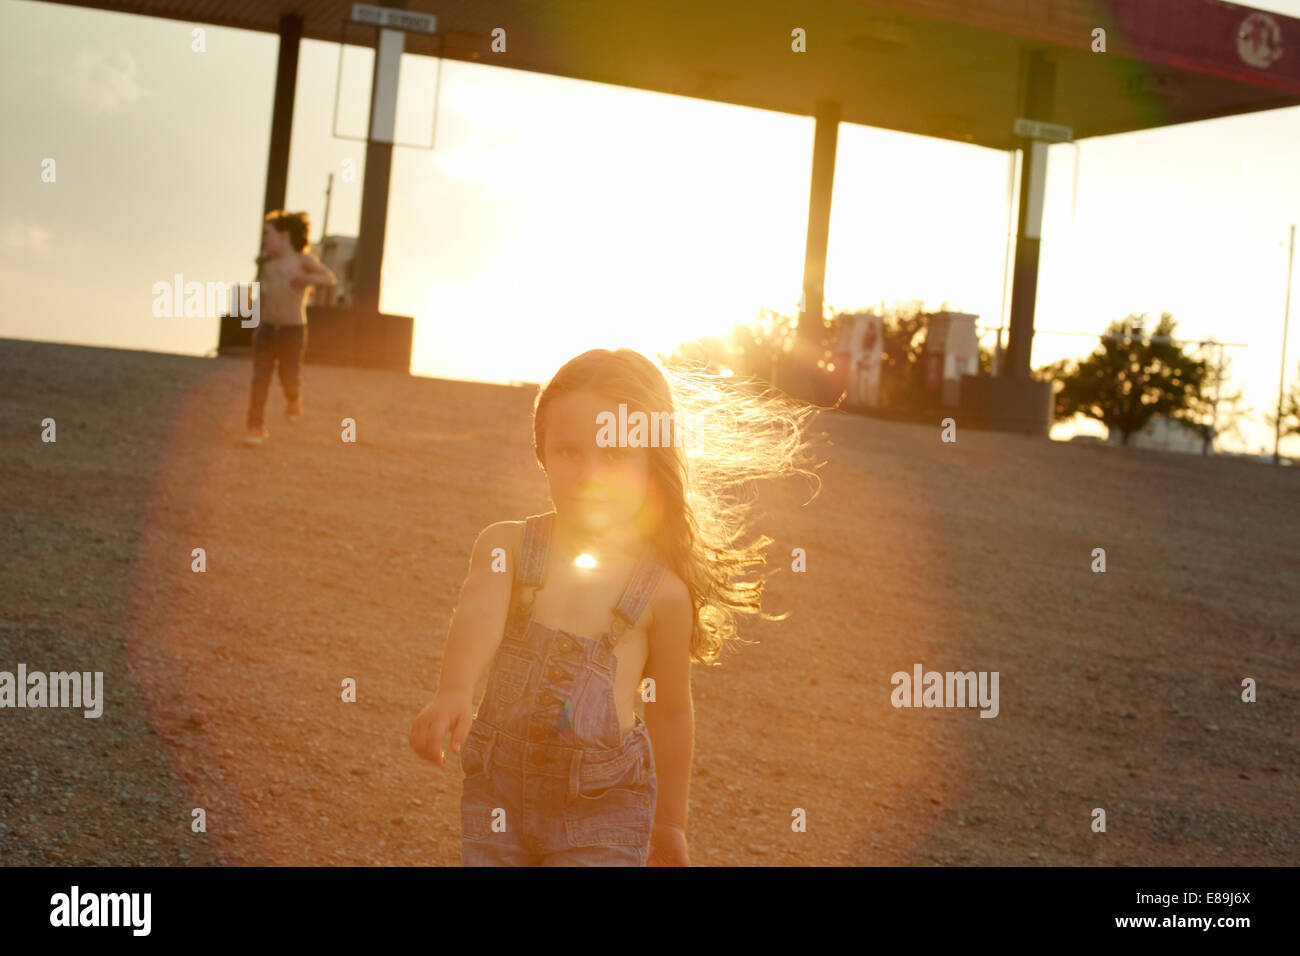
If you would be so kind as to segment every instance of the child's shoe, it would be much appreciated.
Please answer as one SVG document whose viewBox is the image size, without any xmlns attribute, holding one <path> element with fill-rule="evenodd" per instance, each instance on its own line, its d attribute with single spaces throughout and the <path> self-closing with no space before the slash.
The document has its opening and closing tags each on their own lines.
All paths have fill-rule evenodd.
<svg viewBox="0 0 1300 956">
<path fill-rule="evenodd" d="M 262 445 L 265 439 L 269 437 L 269 430 L 264 426 L 256 428 L 250 427 L 247 432 L 245 439 L 245 443 L 249 445 Z"/>
<path fill-rule="evenodd" d="M 288 403 L 285 413 L 286 419 L 290 422 L 296 422 L 301 416 L 303 412 L 302 405 L 302 400 L 300 396 Z"/>
</svg>

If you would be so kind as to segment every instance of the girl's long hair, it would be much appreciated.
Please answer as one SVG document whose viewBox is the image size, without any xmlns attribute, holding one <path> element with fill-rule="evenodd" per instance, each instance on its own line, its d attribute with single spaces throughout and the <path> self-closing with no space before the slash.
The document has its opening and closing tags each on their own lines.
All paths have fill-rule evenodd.
<svg viewBox="0 0 1300 956">
<path fill-rule="evenodd" d="M 740 382 L 696 370 L 660 368 L 636 351 L 595 349 L 573 358 L 539 391 L 534 410 L 534 441 L 537 460 L 543 469 L 548 404 L 559 396 L 587 389 L 609 399 L 613 408 L 625 403 L 629 412 L 678 416 L 674 421 L 685 425 L 685 441 L 650 446 L 651 490 L 638 516 L 639 528 L 669 568 L 687 585 L 693 605 L 692 660 L 705 664 L 717 663 L 726 641 L 737 638 L 736 616 L 749 613 L 771 620 L 782 619 L 764 613 L 761 607 L 766 547 L 774 542 L 764 535 L 745 543 L 758 480 L 799 474 L 819 485 L 805 424 L 817 410 L 753 382 Z"/>
</svg>

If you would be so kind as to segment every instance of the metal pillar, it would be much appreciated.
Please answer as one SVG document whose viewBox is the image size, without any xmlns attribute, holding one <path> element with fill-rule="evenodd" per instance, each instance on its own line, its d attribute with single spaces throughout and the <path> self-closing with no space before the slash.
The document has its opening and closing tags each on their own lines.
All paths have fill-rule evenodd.
<svg viewBox="0 0 1300 956">
<path fill-rule="evenodd" d="M 1025 139 L 1021 148 L 1024 155 L 1020 188 L 1018 222 L 1007 350 L 1001 373 L 1005 376 L 1026 380 L 1030 379 L 1030 359 L 1033 337 L 1042 219 L 1048 148 L 1044 142 Z M 1021 115 L 1030 119 L 1050 121 L 1054 86 L 1055 64 L 1049 61 L 1042 50 L 1030 50 L 1022 54 L 1022 84 Z"/>
<path fill-rule="evenodd" d="M 280 19 L 279 44 L 268 162 L 264 198 L 264 214 L 285 207 L 292 121 L 294 109 L 298 60 L 303 19 L 297 14 L 283 14 Z M 258 250 L 261 248 L 262 223 L 258 223 Z"/>
<path fill-rule="evenodd" d="M 355 311 L 362 321 L 379 313 L 381 267 L 383 260 L 396 113 L 396 102 L 400 61 L 404 49 L 405 33 L 400 30 L 380 29 L 373 72 L 369 135 L 367 144 L 359 232 L 356 252 L 353 297 Z M 386 6 L 399 6 L 393 2 Z"/>
<path fill-rule="evenodd" d="M 999 360 L 996 376 L 963 376 L 960 403 L 961 420 L 974 427 L 1049 437 L 1051 428 L 1053 407 L 1053 383 L 1033 379 L 1030 364 L 1033 339 L 1039 254 L 1048 147 L 1044 142 L 1022 137 L 1018 151 L 1022 157 L 1007 347 Z M 1043 50 L 1022 51 L 1018 116 L 1051 123 L 1055 67 Z"/>
<path fill-rule="evenodd" d="M 817 362 L 820 351 L 824 305 L 824 282 L 838 130 L 842 109 L 838 102 L 820 100 L 815 107 L 815 129 L 803 285 L 803 308 L 800 313 L 794 359 L 794 380 L 788 390 L 809 400 L 816 396 Z"/>
</svg>

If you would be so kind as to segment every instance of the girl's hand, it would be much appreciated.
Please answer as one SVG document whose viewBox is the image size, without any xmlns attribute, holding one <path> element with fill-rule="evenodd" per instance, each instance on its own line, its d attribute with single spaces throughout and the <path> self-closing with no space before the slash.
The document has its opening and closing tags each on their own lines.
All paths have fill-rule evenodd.
<svg viewBox="0 0 1300 956">
<path fill-rule="evenodd" d="M 650 848 L 647 866 L 690 866 L 685 832 L 678 827 L 659 824 L 655 824 L 652 829 Z"/>
<path fill-rule="evenodd" d="M 420 757 L 444 767 L 447 757 L 441 748 L 446 734 L 451 733 L 451 749 L 458 755 L 471 727 L 473 715 L 471 695 L 467 693 L 440 693 L 415 717 L 410 734 L 411 746 Z"/>
</svg>

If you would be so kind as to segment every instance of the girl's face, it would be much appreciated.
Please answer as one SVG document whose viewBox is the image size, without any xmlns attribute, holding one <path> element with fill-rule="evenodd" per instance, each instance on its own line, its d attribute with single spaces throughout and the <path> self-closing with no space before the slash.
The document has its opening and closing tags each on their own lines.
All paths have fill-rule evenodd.
<svg viewBox="0 0 1300 956">
<path fill-rule="evenodd" d="M 649 449 L 642 447 L 602 447 L 597 444 L 597 418 L 602 413 L 612 413 L 617 420 L 618 403 L 589 390 L 579 390 L 550 401 L 547 411 L 544 453 L 552 500 L 558 513 L 582 528 L 596 533 L 631 527 L 650 487 Z"/>
</svg>

